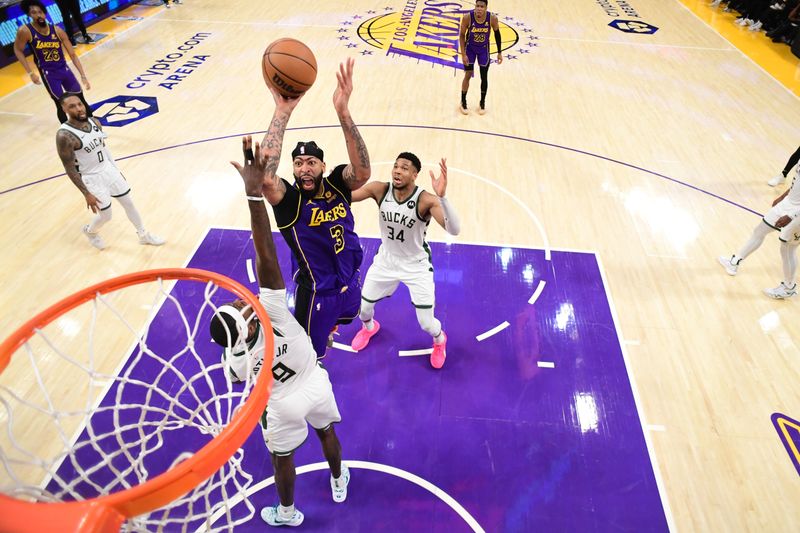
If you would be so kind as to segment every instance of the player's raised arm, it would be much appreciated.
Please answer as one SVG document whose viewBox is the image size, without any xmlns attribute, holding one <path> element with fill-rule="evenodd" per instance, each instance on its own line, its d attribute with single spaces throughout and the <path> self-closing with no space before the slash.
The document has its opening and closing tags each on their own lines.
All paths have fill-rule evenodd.
<svg viewBox="0 0 800 533">
<path fill-rule="evenodd" d="M 345 64 L 341 64 L 337 73 L 337 87 L 334 93 L 333 102 L 344 134 L 350 163 L 343 171 L 343 178 L 350 190 L 355 190 L 364 185 L 369 179 L 371 175 L 371 168 L 369 154 L 365 143 L 351 116 L 348 105 L 350 96 L 353 90 L 353 68 L 354 62 L 353 58 L 348 58 Z"/>
<path fill-rule="evenodd" d="M 430 174 L 435 195 L 426 195 L 432 199 L 429 210 L 431 215 L 450 235 L 458 235 L 460 232 L 460 221 L 454 209 L 449 203 L 445 196 L 447 184 L 447 170 L 446 159 L 442 158 L 440 162 L 440 171 L 438 179 L 432 170 Z"/>
<path fill-rule="evenodd" d="M 270 162 L 257 142 L 253 148 L 252 136 L 247 136 L 242 139 L 244 158 L 243 165 L 236 162 L 230 162 L 236 168 L 243 180 L 247 197 L 251 218 L 251 225 L 253 241 L 256 252 L 256 270 L 260 287 L 271 289 L 285 289 L 285 284 L 278 263 L 270 222 L 262 193 L 262 188 Z"/>
<path fill-rule="evenodd" d="M 264 195 L 269 203 L 274 206 L 282 200 L 286 191 L 284 183 L 276 173 L 279 165 L 284 135 L 290 116 L 302 97 L 302 95 L 295 98 L 288 98 L 280 94 L 277 89 L 269 84 L 269 89 L 273 96 L 276 106 L 267 132 L 261 144 L 260 148 L 265 161 L 262 189 Z"/>
</svg>

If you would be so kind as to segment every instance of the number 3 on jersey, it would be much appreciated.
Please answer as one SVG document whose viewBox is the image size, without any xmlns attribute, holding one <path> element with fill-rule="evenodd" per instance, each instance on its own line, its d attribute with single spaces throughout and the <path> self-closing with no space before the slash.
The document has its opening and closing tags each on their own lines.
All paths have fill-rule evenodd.
<svg viewBox="0 0 800 533">
<path fill-rule="evenodd" d="M 345 245 L 344 236 L 344 228 L 340 225 L 335 225 L 330 228 L 330 233 L 334 241 L 334 250 L 336 254 L 340 253 L 344 249 Z"/>
<path fill-rule="evenodd" d="M 395 229 L 394 226 L 387 226 L 388 230 L 389 230 L 388 237 L 391 240 L 395 240 L 400 242 L 404 242 L 404 230 L 401 229 L 398 233 L 395 233 Z"/>
</svg>

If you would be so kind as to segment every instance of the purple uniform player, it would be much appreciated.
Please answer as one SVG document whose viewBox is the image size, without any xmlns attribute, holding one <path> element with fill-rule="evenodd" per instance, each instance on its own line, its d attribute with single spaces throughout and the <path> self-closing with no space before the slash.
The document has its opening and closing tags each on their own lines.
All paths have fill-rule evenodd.
<svg viewBox="0 0 800 533">
<path fill-rule="evenodd" d="M 77 94 L 91 117 L 91 110 L 81 91 L 81 87 L 74 75 L 67 65 L 64 55 L 68 55 L 79 72 L 84 86 L 88 90 L 90 85 L 82 66 L 69 41 L 68 37 L 61 28 L 48 23 L 45 17 L 45 8 L 39 0 L 24 0 L 21 5 L 22 9 L 31 19 L 31 23 L 22 26 L 18 29 L 14 45 L 15 55 L 35 84 L 43 84 L 56 106 L 59 123 L 67 122 L 67 117 L 59 101 L 60 96 L 66 92 Z M 26 45 L 30 46 L 38 74 L 30 68 L 24 53 Z"/>
<path fill-rule="evenodd" d="M 344 134 L 350 163 L 338 166 L 325 178 L 324 152 L 313 142 L 300 142 L 292 152 L 294 185 L 276 176 L 285 130 L 289 119 L 300 98 L 288 99 L 270 87 L 277 106 L 262 145 L 269 160 L 263 191 L 268 202 L 273 206 L 277 224 L 293 253 L 294 276 L 297 286 L 295 297 L 295 316 L 310 336 L 318 357 L 324 357 L 329 336 L 339 324 L 348 323 L 358 316 L 361 296 L 359 273 L 362 257 L 362 252 L 350 208 L 351 192 L 367 182 L 371 173 L 368 151 L 350 114 L 348 106 L 352 88 L 353 59 L 348 59 L 347 63 L 340 65 L 333 101 Z"/>
<path fill-rule="evenodd" d="M 501 39 L 497 17 L 487 11 L 488 0 L 477 0 L 473 11 L 464 14 L 461 21 L 459 41 L 465 73 L 462 83 L 460 111 L 464 114 L 468 114 L 468 110 L 466 98 L 470 80 L 474 74 L 474 65 L 477 60 L 480 71 L 481 79 L 481 96 L 478 113 L 482 115 L 485 111 L 485 99 L 488 88 L 488 70 L 490 62 L 489 45 L 489 34 L 493 33 L 497 48 L 497 64 L 502 63 L 503 59 L 501 51 Z"/>
</svg>

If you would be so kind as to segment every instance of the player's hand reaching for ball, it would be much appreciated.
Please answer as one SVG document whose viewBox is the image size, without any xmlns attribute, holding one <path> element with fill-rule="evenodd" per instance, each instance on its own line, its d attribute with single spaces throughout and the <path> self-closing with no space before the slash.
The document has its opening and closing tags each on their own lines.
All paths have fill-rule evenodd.
<svg viewBox="0 0 800 533">
<path fill-rule="evenodd" d="M 437 178 L 432 170 L 428 172 L 430 172 L 432 182 L 432 186 L 434 191 L 439 198 L 444 197 L 445 195 L 447 184 L 447 171 L 446 158 L 442 158 L 439 163 L 440 167 L 440 172 L 438 178 Z"/>
<path fill-rule="evenodd" d="M 291 98 L 284 96 L 272 85 L 267 85 L 272 95 L 276 105 L 276 110 L 283 112 L 290 115 L 298 104 L 303 95 L 303 94 L 297 97 Z"/>
</svg>

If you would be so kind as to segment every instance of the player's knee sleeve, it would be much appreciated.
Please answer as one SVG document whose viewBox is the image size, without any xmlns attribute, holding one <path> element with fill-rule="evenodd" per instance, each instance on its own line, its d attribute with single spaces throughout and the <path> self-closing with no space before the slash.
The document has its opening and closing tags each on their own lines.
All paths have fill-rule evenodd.
<svg viewBox="0 0 800 533">
<path fill-rule="evenodd" d="M 416 315 L 421 328 L 433 337 L 438 336 L 441 332 L 441 324 L 439 320 L 434 317 L 433 308 L 416 308 Z"/>
<path fill-rule="evenodd" d="M 366 300 L 362 298 L 360 308 L 359 317 L 362 322 L 367 322 L 373 318 L 374 314 L 375 302 L 371 302 Z"/>
<path fill-rule="evenodd" d="M 481 81 L 481 91 L 485 92 L 488 88 L 488 75 L 489 66 L 479 66 L 480 71 Z"/>
</svg>

